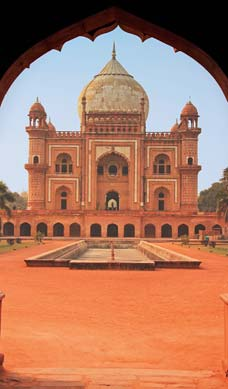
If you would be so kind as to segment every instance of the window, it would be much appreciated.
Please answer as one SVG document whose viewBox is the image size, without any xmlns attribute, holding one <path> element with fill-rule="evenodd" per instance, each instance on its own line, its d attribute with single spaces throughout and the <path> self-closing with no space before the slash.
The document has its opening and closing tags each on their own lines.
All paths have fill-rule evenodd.
<svg viewBox="0 0 228 389">
<path fill-rule="evenodd" d="M 188 165 L 193 165 L 193 159 L 194 158 L 190 157 L 188 159 Z"/>
<path fill-rule="evenodd" d="M 108 171 L 111 176 L 116 176 L 117 174 L 117 167 L 114 165 L 110 165 Z"/>
<path fill-rule="evenodd" d="M 160 192 L 158 196 L 158 210 L 160 211 L 164 211 L 164 204 L 165 206 L 164 202 L 164 198 L 165 196 L 163 192 Z"/>
<path fill-rule="evenodd" d="M 67 199 L 61 199 L 61 208 L 62 210 L 67 209 Z"/>
<path fill-rule="evenodd" d="M 104 174 L 104 170 L 103 166 L 99 165 L 97 167 L 97 174 L 99 175 L 103 175 Z"/>
<path fill-rule="evenodd" d="M 67 192 L 63 191 L 62 193 L 61 191 L 61 210 L 63 210 L 67 209 Z"/>
<path fill-rule="evenodd" d="M 73 168 L 71 156 L 68 154 L 64 154 L 66 153 L 58 155 L 55 166 L 55 172 L 57 173 L 68 174 L 72 174 L 73 172 Z"/>
<path fill-rule="evenodd" d="M 122 174 L 123 176 L 127 176 L 128 174 L 128 166 L 123 166 L 122 169 Z"/>
<path fill-rule="evenodd" d="M 38 156 L 34 156 L 33 159 L 33 163 L 35 164 L 39 163 L 39 157 Z"/>
<path fill-rule="evenodd" d="M 170 174 L 171 172 L 171 167 L 169 157 L 166 155 L 160 155 L 155 158 L 155 159 L 153 167 L 153 173 L 156 174 Z"/>
</svg>

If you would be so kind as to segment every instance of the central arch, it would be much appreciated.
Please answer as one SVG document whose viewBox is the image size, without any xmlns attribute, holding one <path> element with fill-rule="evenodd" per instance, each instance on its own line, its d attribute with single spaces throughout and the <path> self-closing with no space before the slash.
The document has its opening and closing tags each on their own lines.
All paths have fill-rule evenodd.
<svg viewBox="0 0 228 389">
<path fill-rule="evenodd" d="M 118 226 L 115 224 L 109 224 L 107 227 L 107 237 L 118 237 Z"/>
<path fill-rule="evenodd" d="M 106 210 L 119 210 L 119 196 L 118 192 L 114 191 L 111 191 L 106 194 Z"/>
</svg>

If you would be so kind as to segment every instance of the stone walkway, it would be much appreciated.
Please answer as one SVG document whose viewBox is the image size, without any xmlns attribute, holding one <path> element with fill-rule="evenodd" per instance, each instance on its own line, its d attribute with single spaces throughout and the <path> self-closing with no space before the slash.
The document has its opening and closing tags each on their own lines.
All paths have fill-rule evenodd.
<svg viewBox="0 0 228 389">
<path fill-rule="evenodd" d="M 51 387 L 56 388 L 94 389 L 110 388 L 111 389 L 123 389 L 127 388 L 136 389 L 225 389 L 228 385 L 226 379 L 208 370 L 195 371 L 138 369 L 126 368 L 88 368 L 66 369 L 56 369 L 52 368 L 46 369 L 36 369 L 23 368 L 10 372 L 4 371 L 0 377 L 0 387 L 41 388 L 39 387 L 47 388 Z"/>
</svg>

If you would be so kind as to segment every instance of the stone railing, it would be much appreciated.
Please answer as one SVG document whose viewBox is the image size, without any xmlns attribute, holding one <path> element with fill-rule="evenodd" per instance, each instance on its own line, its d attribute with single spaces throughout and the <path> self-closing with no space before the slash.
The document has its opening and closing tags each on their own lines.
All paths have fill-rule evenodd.
<svg viewBox="0 0 228 389">
<path fill-rule="evenodd" d="M 79 131 L 56 131 L 56 136 L 59 137 L 81 137 L 81 132 Z"/>
<path fill-rule="evenodd" d="M 222 294 L 220 297 L 222 300 L 224 304 L 224 358 L 222 361 L 222 365 L 226 375 L 227 378 L 228 376 L 228 293 L 226 294 Z"/>
<path fill-rule="evenodd" d="M 146 241 L 141 241 L 137 247 L 141 252 L 156 263 L 156 267 L 165 267 L 198 268 L 202 262 L 182 254 L 154 244 Z"/>
<path fill-rule="evenodd" d="M 175 132 L 146 132 L 145 135 L 146 138 L 160 138 L 158 139 L 162 138 L 171 139 L 179 138 L 180 136 L 180 134 Z"/>
</svg>

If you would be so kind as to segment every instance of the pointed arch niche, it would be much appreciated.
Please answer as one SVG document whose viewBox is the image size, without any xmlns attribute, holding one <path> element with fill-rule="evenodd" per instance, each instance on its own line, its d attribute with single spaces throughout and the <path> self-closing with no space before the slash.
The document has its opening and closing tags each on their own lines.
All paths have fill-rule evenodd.
<svg viewBox="0 0 228 389">
<path fill-rule="evenodd" d="M 128 209 L 130 201 L 129 196 L 126 194 L 130 193 L 129 188 L 130 183 L 129 176 L 129 164 L 127 159 L 121 154 L 114 152 L 103 154 L 97 161 L 97 174 L 96 178 L 97 194 L 97 209 L 102 210 L 115 211 Z"/>
</svg>

